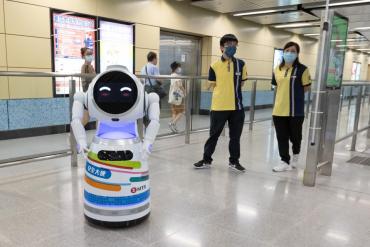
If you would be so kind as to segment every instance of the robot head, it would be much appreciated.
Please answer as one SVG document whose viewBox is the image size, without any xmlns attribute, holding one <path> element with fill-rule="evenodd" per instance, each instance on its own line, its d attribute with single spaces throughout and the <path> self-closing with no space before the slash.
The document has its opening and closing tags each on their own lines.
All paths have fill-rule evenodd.
<svg viewBox="0 0 370 247">
<path fill-rule="evenodd" d="M 134 80 L 127 74 L 120 71 L 111 71 L 99 77 L 94 86 L 93 91 L 93 95 L 96 105 L 103 111 L 109 114 L 122 114 L 126 112 L 132 108 L 135 104 L 137 100 L 138 94 L 138 89 Z"/>
<path fill-rule="evenodd" d="M 107 120 L 115 122 L 132 120 L 136 119 L 142 115 L 143 107 L 139 107 L 143 104 L 143 86 L 140 81 L 123 66 L 111 66 L 103 73 L 95 77 L 92 83 L 90 84 L 88 92 L 88 107 L 90 116 L 94 117 L 101 121 L 102 120 L 107 121 Z"/>
</svg>

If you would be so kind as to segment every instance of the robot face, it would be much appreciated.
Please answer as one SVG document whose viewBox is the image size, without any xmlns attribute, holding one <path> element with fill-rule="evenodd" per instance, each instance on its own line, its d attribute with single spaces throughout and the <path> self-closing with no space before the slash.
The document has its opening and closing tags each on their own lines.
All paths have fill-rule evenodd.
<svg viewBox="0 0 370 247">
<path fill-rule="evenodd" d="M 120 114 L 124 113 L 133 107 L 137 99 L 138 95 L 138 90 L 135 81 L 128 75 L 122 72 L 118 71 L 113 71 L 105 74 L 100 77 L 96 82 L 93 89 L 93 94 L 96 105 L 102 110 L 107 113 L 112 114 Z"/>
</svg>

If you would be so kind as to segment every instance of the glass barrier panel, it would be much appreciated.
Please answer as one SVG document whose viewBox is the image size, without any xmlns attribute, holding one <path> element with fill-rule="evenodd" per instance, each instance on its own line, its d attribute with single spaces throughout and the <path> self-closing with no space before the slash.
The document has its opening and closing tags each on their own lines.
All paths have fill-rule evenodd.
<svg viewBox="0 0 370 247">
<path fill-rule="evenodd" d="M 68 131 L 67 126 L 70 122 L 69 105 L 69 99 L 68 95 L 61 95 L 58 97 L 54 97 L 53 92 L 53 79 L 44 77 L 8 77 L 9 81 L 10 93 L 9 98 L 0 100 L 0 160 L 12 159 L 24 156 L 35 155 L 64 150 L 69 149 Z M 59 78 L 68 84 L 71 78 Z"/>
<path fill-rule="evenodd" d="M 184 131 L 185 127 L 185 121 L 184 112 L 185 108 L 184 99 L 180 99 L 181 95 L 185 90 L 185 86 L 186 82 L 184 80 L 174 79 L 164 79 L 166 80 L 161 80 L 163 89 L 166 94 L 167 95 L 160 100 L 160 129 L 158 133 L 159 136 L 180 133 Z M 181 100 L 180 104 L 176 105 L 180 100 Z"/>
<path fill-rule="evenodd" d="M 208 129 L 210 128 L 210 121 L 209 114 L 211 109 L 212 97 L 212 90 L 209 83 L 207 79 L 195 79 L 192 89 L 193 90 L 192 97 L 192 115 L 191 130 L 195 130 Z"/>
</svg>

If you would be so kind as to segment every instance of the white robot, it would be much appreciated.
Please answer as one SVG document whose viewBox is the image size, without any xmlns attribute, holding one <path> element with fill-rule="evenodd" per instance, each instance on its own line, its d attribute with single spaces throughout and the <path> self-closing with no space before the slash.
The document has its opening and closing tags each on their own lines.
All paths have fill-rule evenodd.
<svg viewBox="0 0 370 247">
<path fill-rule="evenodd" d="M 94 78 L 85 94 L 80 92 L 75 94 L 72 112 L 72 119 L 71 126 L 78 145 L 78 150 L 83 154 L 87 153 L 84 180 L 84 214 L 88 221 L 95 224 L 114 227 L 127 226 L 138 223 L 147 218 L 150 212 L 150 200 L 149 173 L 147 158 L 151 151 L 152 145 L 159 129 L 159 96 L 154 93 L 147 94 L 141 82 L 123 66 L 110 66 L 107 70 Z M 81 121 L 84 114 L 84 110 L 88 110 L 90 117 L 97 119 L 98 124 L 97 131 L 89 148 L 87 144 L 86 133 Z M 143 142 L 138 135 L 137 120 L 145 116 L 149 117 L 150 122 L 146 129 Z"/>
</svg>

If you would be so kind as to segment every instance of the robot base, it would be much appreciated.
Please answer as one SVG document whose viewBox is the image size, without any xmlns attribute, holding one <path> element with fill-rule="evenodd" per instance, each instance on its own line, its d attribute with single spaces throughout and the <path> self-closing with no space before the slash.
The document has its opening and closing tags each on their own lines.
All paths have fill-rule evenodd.
<svg viewBox="0 0 370 247">
<path fill-rule="evenodd" d="M 137 219 L 128 221 L 120 222 L 110 222 L 97 220 L 89 217 L 85 214 L 85 218 L 90 224 L 104 227 L 109 228 L 120 228 L 131 227 L 139 224 L 146 220 L 150 215 L 150 211 L 149 213 L 142 217 Z"/>
</svg>

